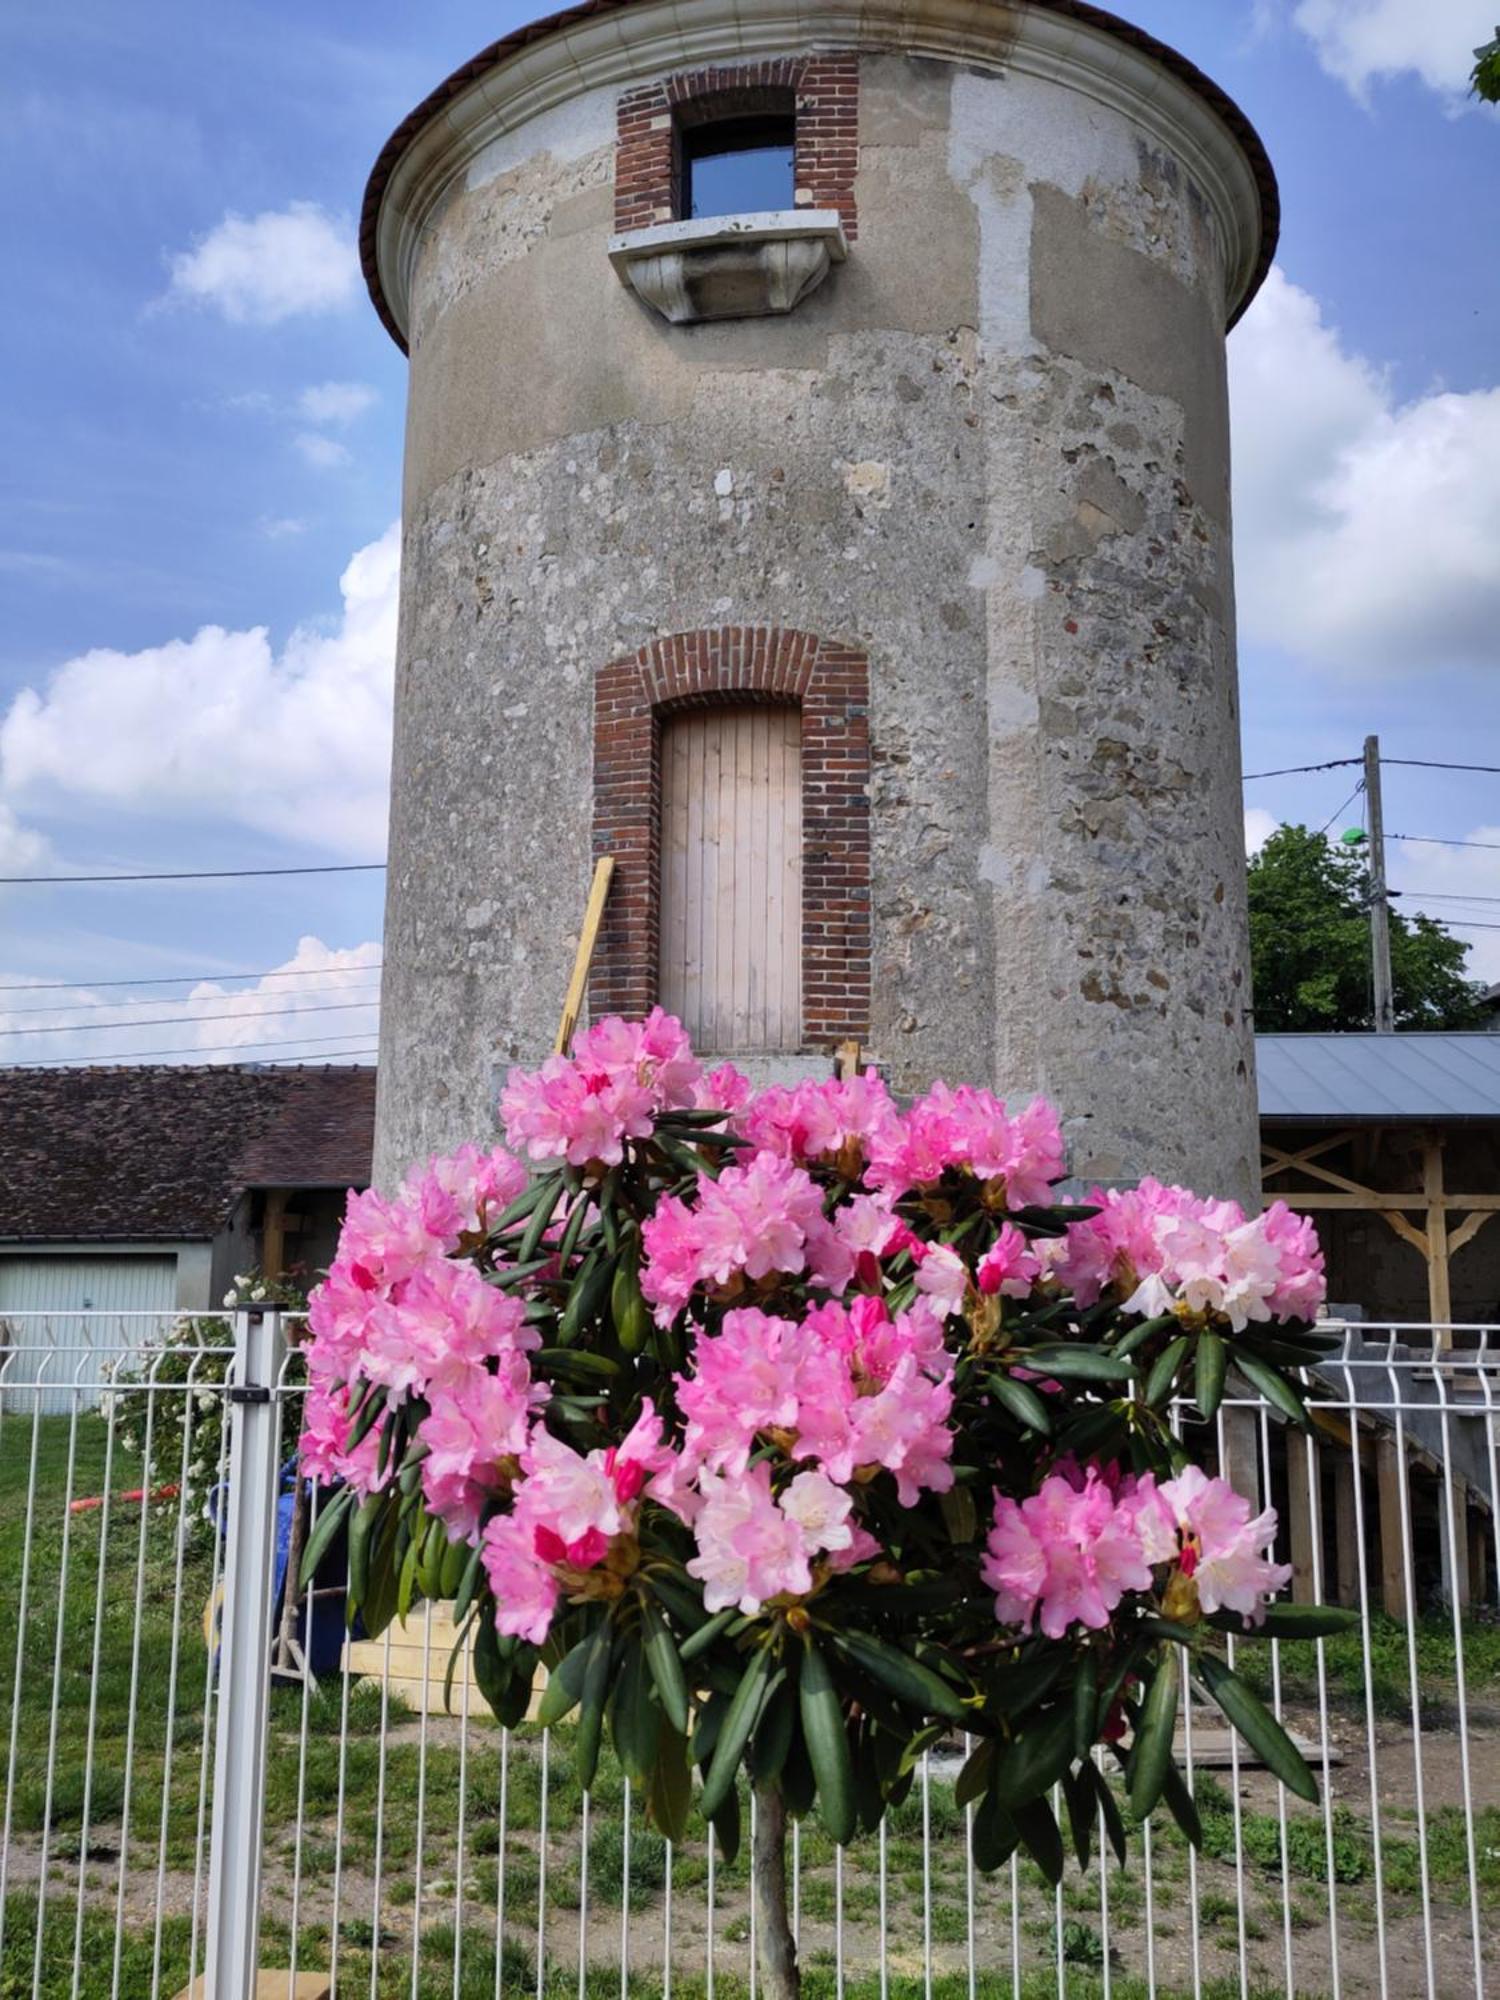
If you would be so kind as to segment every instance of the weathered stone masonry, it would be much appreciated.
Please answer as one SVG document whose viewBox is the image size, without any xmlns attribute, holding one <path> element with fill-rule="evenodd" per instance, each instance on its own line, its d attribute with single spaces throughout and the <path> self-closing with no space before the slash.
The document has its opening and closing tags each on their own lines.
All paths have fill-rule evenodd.
<svg viewBox="0 0 1500 2000">
<path fill-rule="evenodd" d="M 804 633 L 763 628 L 721 628 L 658 640 L 600 671 L 595 688 L 594 779 L 594 853 L 615 856 L 617 867 L 588 992 L 592 1012 L 639 1015 L 657 1000 L 661 722 L 673 711 L 728 701 L 774 701 L 797 705 L 801 716 L 804 856 L 802 978 L 804 1041 L 818 1046 L 868 1037 L 870 1004 L 869 669 L 864 653 Z"/>
<path fill-rule="evenodd" d="M 904 1091 L 936 1074 L 1052 1096 L 1064 1110 L 1075 1172 L 1112 1179 L 1162 1171 L 1231 1193 L 1253 1193 L 1256 1129 L 1248 1007 L 1223 335 L 1265 268 L 1274 234 L 1274 182 L 1244 119 L 1177 57 L 1070 0 L 957 10 L 942 0 L 867 0 L 818 12 L 826 49 L 786 0 L 606 0 L 498 46 L 407 122 L 375 170 L 363 241 L 379 308 L 412 351 L 378 1144 L 381 1176 L 434 1147 L 492 1133 L 498 1079 L 551 1045 L 596 851 L 608 841 L 622 863 L 593 1005 L 645 1003 L 653 992 L 654 718 L 677 695 L 742 699 L 747 635 L 811 635 L 820 671 L 865 672 L 867 694 L 845 703 L 848 838 L 807 847 L 803 1062 L 820 1062 L 848 1030 Z M 630 153 L 670 137 L 674 89 L 700 110 L 806 84 L 819 67 L 840 77 L 828 116 L 846 121 L 828 158 L 859 224 L 850 256 L 787 315 L 670 326 L 616 278 L 607 256 L 620 198 L 671 208 L 671 157 Z M 803 750 L 817 783 L 816 676 L 803 691 Z M 799 160 L 798 190 L 856 219 L 831 180 L 811 184 Z"/>
</svg>

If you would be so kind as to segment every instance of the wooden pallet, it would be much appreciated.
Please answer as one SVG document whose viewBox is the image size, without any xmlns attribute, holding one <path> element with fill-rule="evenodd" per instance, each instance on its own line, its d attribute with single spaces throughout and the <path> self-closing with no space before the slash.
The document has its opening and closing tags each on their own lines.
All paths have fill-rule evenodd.
<svg viewBox="0 0 1500 2000">
<path fill-rule="evenodd" d="M 388 1634 L 377 1640 L 349 1640 L 345 1644 L 344 1669 L 352 1676 L 383 1680 L 417 1714 L 464 1716 L 466 1685 L 469 1716 L 488 1719 L 489 1712 L 472 1674 L 472 1638 L 466 1643 L 454 1669 L 450 1695 L 445 1705 L 445 1682 L 456 1633 L 447 1604 L 415 1606 L 406 1620 L 393 1622 Z M 546 1670 L 538 1668 L 527 1719 L 533 1719 L 540 1694 L 546 1683 Z"/>
</svg>

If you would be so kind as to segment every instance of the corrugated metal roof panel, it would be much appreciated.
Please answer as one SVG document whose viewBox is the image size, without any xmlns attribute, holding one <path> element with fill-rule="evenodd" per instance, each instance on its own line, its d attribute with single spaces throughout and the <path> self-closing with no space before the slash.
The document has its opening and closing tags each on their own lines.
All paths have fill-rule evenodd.
<svg viewBox="0 0 1500 2000">
<path fill-rule="evenodd" d="M 1500 1119 L 1500 1034 L 1431 1032 L 1378 1035 L 1373 1033 L 1265 1034 L 1256 1037 L 1260 1113 L 1263 1120 L 1339 1120 L 1381 1122 L 1408 1119 Z"/>
</svg>

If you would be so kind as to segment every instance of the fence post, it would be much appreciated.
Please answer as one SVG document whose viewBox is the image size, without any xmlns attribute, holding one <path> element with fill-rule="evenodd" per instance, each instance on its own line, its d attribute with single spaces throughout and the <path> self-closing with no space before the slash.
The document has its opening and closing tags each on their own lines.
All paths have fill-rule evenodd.
<svg viewBox="0 0 1500 2000">
<path fill-rule="evenodd" d="M 209 1892 L 203 1993 L 211 2000 L 253 2000 L 257 1978 L 259 1900 L 266 1775 L 280 1431 L 278 1391 L 286 1347 L 281 1315 L 277 1309 L 253 1305 L 235 1311 L 235 1372 L 228 1392 L 231 1427 L 225 1561 L 217 1682 L 218 1696 L 209 1864 Z"/>
</svg>

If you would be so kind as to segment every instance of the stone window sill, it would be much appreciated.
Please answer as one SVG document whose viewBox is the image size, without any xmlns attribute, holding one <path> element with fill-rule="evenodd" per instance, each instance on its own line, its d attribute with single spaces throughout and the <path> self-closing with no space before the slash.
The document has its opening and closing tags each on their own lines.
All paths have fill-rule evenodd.
<svg viewBox="0 0 1500 2000">
<path fill-rule="evenodd" d="M 620 281 L 673 324 L 789 313 L 823 281 L 832 265 L 848 258 L 848 243 L 836 209 L 802 209 L 708 218 L 656 225 L 610 238 L 609 255 Z"/>
</svg>

